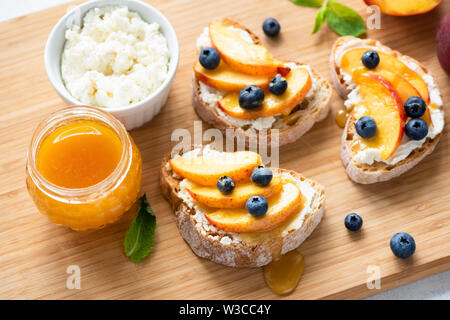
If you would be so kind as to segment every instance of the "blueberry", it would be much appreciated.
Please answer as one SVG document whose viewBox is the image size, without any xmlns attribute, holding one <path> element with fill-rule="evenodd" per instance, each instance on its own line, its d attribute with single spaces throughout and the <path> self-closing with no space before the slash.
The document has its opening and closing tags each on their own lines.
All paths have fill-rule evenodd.
<svg viewBox="0 0 450 320">
<path fill-rule="evenodd" d="M 262 196 L 252 196 L 247 200 L 246 204 L 246 208 L 248 212 L 254 216 L 259 217 L 265 215 L 268 209 L 268 204 L 266 199 Z"/>
<path fill-rule="evenodd" d="M 371 138 L 375 135 L 377 128 L 376 124 L 373 118 L 369 116 L 362 116 L 355 124 L 356 130 L 359 136 L 366 139 Z"/>
<path fill-rule="evenodd" d="M 231 194 L 235 187 L 235 183 L 234 180 L 226 176 L 220 178 L 217 184 L 217 187 L 222 194 Z"/>
<path fill-rule="evenodd" d="M 273 78 L 269 84 L 269 88 L 270 92 L 276 95 L 280 95 L 283 94 L 286 90 L 288 86 L 287 80 L 283 77 L 279 75 L 278 75 L 274 78 Z"/>
<path fill-rule="evenodd" d="M 414 96 L 407 99 L 404 105 L 404 109 L 407 116 L 413 118 L 419 118 L 424 115 L 425 111 L 426 113 L 427 106 L 425 102 L 422 98 L 415 96 Z"/>
<path fill-rule="evenodd" d="M 373 69 L 377 67 L 380 61 L 380 58 L 377 52 L 373 50 L 368 50 L 363 54 L 361 59 L 364 66 L 368 68 L 369 69 Z"/>
<path fill-rule="evenodd" d="M 413 140 L 421 140 L 425 138 L 428 134 L 428 126 L 426 122 L 422 119 L 419 119 L 415 118 L 408 121 L 405 127 L 405 132 L 408 137 Z"/>
<path fill-rule="evenodd" d="M 354 213 L 349 213 L 345 218 L 345 227 L 350 230 L 353 231 L 357 231 L 362 227 L 363 221 L 361 217 L 358 214 Z"/>
<path fill-rule="evenodd" d="M 240 91 L 239 98 L 239 103 L 242 108 L 247 109 L 253 109 L 257 108 L 261 106 L 264 100 L 264 91 L 260 88 L 259 87 L 254 85 L 251 85 L 244 88 Z"/>
<path fill-rule="evenodd" d="M 397 233 L 391 238 L 390 243 L 390 247 L 395 256 L 399 257 L 400 258 L 407 258 L 409 257 L 415 252 L 416 246 L 415 242 L 413 237 L 407 233 L 402 232 L 398 233 Z"/>
<path fill-rule="evenodd" d="M 220 61 L 220 55 L 217 50 L 211 47 L 207 47 L 202 49 L 199 56 L 199 61 L 201 65 L 205 68 L 210 70 L 214 69 L 219 65 Z"/>
<path fill-rule="evenodd" d="M 267 167 L 261 166 L 257 166 L 259 167 L 254 168 L 252 172 L 251 178 L 254 183 L 259 186 L 267 186 L 271 181 L 273 177 L 273 174 L 271 169 Z"/>
<path fill-rule="evenodd" d="M 263 23 L 263 30 L 266 35 L 270 37 L 274 37 L 278 35 L 280 31 L 280 27 L 281 28 L 279 23 L 276 19 L 272 18 L 267 18 Z"/>
</svg>

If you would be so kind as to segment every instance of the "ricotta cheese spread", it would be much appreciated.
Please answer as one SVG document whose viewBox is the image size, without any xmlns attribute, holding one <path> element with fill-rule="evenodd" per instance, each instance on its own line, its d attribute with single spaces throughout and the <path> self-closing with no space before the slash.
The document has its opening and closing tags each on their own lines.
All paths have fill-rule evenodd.
<svg viewBox="0 0 450 320">
<path fill-rule="evenodd" d="M 162 85 L 168 75 L 170 54 L 166 38 L 160 31 L 160 26 L 154 22 L 150 23 L 144 22 L 137 13 L 129 11 L 126 6 L 109 6 L 100 8 L 95 8 L 88 11 L 84 18 L 82 27 L 76 25 L 66 30 L 66 41 L 62 56 L 61 67 L 62 78 L 66 87 L 72 96 L 84 104 L 95 106 L 113 108 L 130 105 L 142 101 Z"/>
<path fill-rule="evenodd" d="M 248 234 L 242 233 L 241 234 L 228 232 L 218 229 L 209 223 L 205 216 L 211 209 L 194 200 L 187 190 L 186 191 L 187 180 L 185 179 L 180 182 L 180 189 L 178 195 L 188 207 L 195 211 L 194 219 L 196 223 L 196 228 L 205 236 L 214 240 L 218 240 L 224 245 L 228 245 L 242 241 L 245 242 L 249 239 Z M 297 179 L 288 173 L 282 173 L 281 176 L 287 177 L 293 180 L 299 188 L 305 198 L 305 204 L 301 211 L 297 213 L 297 217 L 284 226 L 280 236 L 285 236 L 290 232 L 301 228 L 305 220 L 309 215 L 314 213 L 314 208 L 317 208 L 319 199 L 314 198 L 315 190 L 308 182 Z M 218 151 L 210 149 L 208 145 L 202 151 L 198 149 L 185 153 L 181 157 L 191 158 L 201 156 L 216 156 L 222 153 Z M 264 237 L 264 232 L 260 234 Z"/>
<path fill-rule="evenodd" d="M 404 135 L 400 145 L 394 153 L 388 160 L 381 157 L 381 150 L 376 148 L 366 148 L 364 144 L 360 141 L 358 142 L 360 149 L 353 158 L 356 163 L 372 165 L 375 162 L 382 162 L 390 165 L 394 165 L 405 159 L 416 149 L 421 147 L 425 143 L 426 139 L 434 139 L 438 134 L 442 132 L 444 125 L 444 113 L 440 108 L 444 105 L 438 88 L 432 76 L 423 72 L 421 68 L 415 63 L 399 57 L 398 59 L 415 72 L 421 75 L 427 86 L 429 92 L 431 104 L 435 104 L 438 108 L 431 111 L 431 116 L 432 124 L 429 128 L 428 136 L 421 140 L 412 140 Z M 340 69 L 345 84 L 351 91 L 348 95 L 344 104 L 347 110 L 351 111 L 354 106 L 361 102 L 362 99 L 359 93 L 359 88 L 353 80 L 351 75 Z M 365 48 L 385 52 L 377 47 L 369 46 L 362 44 L 360 40 L 351 40 L 345 45 L 340 47 L 335 54 L 336 61 L 340 63 L 344 54 L 349 50 L 359 48 Z"/>
</svg>

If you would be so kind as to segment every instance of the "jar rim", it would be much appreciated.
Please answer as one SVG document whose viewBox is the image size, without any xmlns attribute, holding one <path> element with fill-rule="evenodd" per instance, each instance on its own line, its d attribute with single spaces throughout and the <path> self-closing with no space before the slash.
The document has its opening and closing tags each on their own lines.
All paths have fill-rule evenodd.
<svg viewBox="0 0 450 320">
<path fill-rule="evenodd" d="M 34 184 L 43 192 L 49 196 L 63 202 L 72 202 L 70 203 L 93 201 L 103 196 L 120 184 L 125 177 L 131 165 L 132 145 L 129 135 L 122 123 L 112 115 L 106 111 L 96 107 L 75 105 L 63 108 L 52 113 L 46 118 L 40 122 L 34 132 L 28 149 L 27 158 L 27 171 Z M 67 188 L 59 186 L 49 181 L 41 174 L 37 168 L 37 155 L 40 149 L 41 144 L 47 136 L 58 128 L 78 120 L 90 120 L 98 122 L 112 129 L 118 136 L 122 144 L 122 155 L 120 160 L 115 169 L 103 180 L 92 186 L 81 188 Z"/>
</svg>

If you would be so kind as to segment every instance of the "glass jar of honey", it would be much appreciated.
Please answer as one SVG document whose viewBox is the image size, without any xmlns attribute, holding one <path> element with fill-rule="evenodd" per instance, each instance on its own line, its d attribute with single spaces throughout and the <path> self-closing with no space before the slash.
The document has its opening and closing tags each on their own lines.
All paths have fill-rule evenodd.
<svg viewBox="0 0 450 320">
<path fill-rule="evenodd" d="M 98 229 L 119 219 L 136 201 L 140 190 L 142 177 L 142 162 L 140 153 L 132 139 L 122 124 L 107 112 L 97 108 L 82 106 L 74 106 L 63 109 L 52 114 L 38 126 L 33 136 L 27 155 L 27 188 L 39 211 L 47 216 L 52 222 L 77 230 Z"/>
</svg>

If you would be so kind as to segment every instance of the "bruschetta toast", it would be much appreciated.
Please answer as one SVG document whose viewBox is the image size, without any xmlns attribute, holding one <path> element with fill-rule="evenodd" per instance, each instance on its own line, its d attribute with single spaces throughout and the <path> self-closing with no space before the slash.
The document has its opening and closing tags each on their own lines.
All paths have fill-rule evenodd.
<svg viewBox="0 0 450 320">
<path fill-rule="evenodd" d="M 443 102 L 437 85 L 429 70 L 419 62 L 387 47 L 375 40 L 350 37 L 341 37 L 335 43 L 332 49 L 330 61 L 333 82 L 338 93 L 345 101 L 345 106 L 350 115 L 344 130 L 341 143 L 341 159 L 349 177 L 357 183 L 368 184 L 390 180 L 408 171 L 433 151 L 440 139 L 444 126 Z"/>
<path fill-rule="evenodd" d="M 172 206 L 180 233 L 196 255 L 230 267 L 261 267 L 282 255 L 297 248 L 313 231 L 322 219 L 324 212 L 325 193 L 322 186 L 294 171 L 275 168 L 270 169 L 273 176 L 269 184 L 265 186 L 256 185 L 253 170 L 262 168 L 269 169 L 261 166 L 261 160 L 258 154 L 249 151 L 230 153 L 217 151 L 208 146 L 193 146 L 190 151 L 167 155 L 161 164 L 160 183 L 162 192 Z M 250 199 L 257 197 L 267 201 L 266 213 L 256 215 L 249 206 Z M 216 184 L 225 176 L 235 182 L 234 191 L 224 195 Z"/>
<path fill-rule="evenodd" d="M 260 132 L 265 131 L 270 144 L 272 130 L 277 130 L 279 134 L 279 145 L 292 143 L 312 128 L 315 123 L 324 119 L 329 113 L 332 90 L 328 81 L 307 65 L 293 61 L 283 61 L 273 58 L 266 48 L 262 46 L 258 37 L 242 25 L 229 19 L 223 19 L 212 22 L 204 31 L 197 40 L 197 49 L 199 54 L 204 48 L 215 48 L 220 55 L 220 63 L 216 68 L 209 70 L 203 67 L 197 60 L 194 64 L 192 82 L 192 100 L 194 108 L 200 118 L 224 132 L 229 128 L 234 129 L 237 136 L 246 140 L 257 139 Z M 250 110 L 241 107 L 239 101 L 240 91 L 248 86 L 256 86 L 264 91 L 265 95 L 261 107 Z M 287 80 L 287 91 L 277 95 L 270 92 L 269 87 L 278 74 Z M 265 57 L 257 61 L 253 61 L 255 55 Z M 254 55 L 245 53 L 254 51 Z"/>
</svg>

